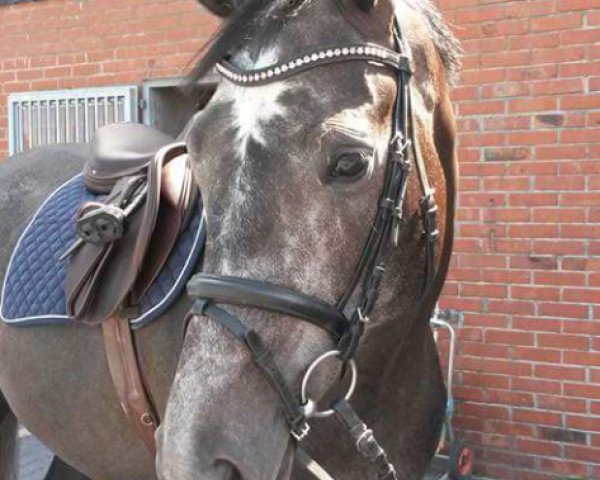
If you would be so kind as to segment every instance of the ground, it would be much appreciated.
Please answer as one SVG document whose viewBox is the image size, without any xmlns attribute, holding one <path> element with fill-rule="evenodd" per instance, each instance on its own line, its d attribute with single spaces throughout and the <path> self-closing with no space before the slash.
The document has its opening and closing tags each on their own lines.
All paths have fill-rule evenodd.
<svg viewBox="0 0 600 480">
<path fill-rule="evenodd" d="M 49 468 L 53 458 L 53 454 L 24 428 L 19 431 L 19 456 L 17 476 L 17 480 L 43 480 Z"/>
</svg>

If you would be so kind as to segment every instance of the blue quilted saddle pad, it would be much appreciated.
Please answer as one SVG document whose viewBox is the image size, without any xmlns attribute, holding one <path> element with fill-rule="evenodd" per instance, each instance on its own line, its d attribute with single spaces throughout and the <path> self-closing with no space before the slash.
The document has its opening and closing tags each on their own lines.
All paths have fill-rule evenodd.
<svg viewBox="0 0 600 480">
<path fill-rule="evenodd" d="M 67 324 L 73 321 L 66 313 L 65 283 L 68 260 L 60 262 L 59 258 L 76 239 L 75 223 L 77 211 L 82 203 L 100 199 L 85 188 L 82 175 L 78 175 L 57 189 L 42 205 L 20 238 L 12 255 L 3 285 L 0 309 L 0 318 L 8 324 L 16 326 Z M 202 206 L 199 204 L 186 230 L 182 233 L 161 272 L 142 300 L 140 317 L 131 320 L 132 328 L 139 328 L 153 321 L 167 309 L 183 290 L 199 259 L 205 240 L 205 225 Z"/>
</svg>

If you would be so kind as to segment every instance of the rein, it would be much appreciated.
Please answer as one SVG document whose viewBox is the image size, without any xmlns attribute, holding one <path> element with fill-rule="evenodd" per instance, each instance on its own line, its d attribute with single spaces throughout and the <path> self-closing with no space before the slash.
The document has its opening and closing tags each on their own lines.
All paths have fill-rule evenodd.
<svg viewBox="0 0 600 480">
<path fill-rule="evenodd" d="M 328 64 L 355 61 L 367 62 L 373 65 L 394 69 L 397 74 L 397 93 L 384 183 L 375 220 L 351 279 L 344 293 L 335 306 L 285 287 L 249 279 L 205 273 L 196 274 L 188 284 L 188 294 L 196 300 L 191 314 L 207 317 L 219 323 L 250 350 L 254 360 L 280 398 L 292 437 L 300 443 L 310 432 L 309 418 L 335 415 L 343 427 L 347 429 L 361 455 L 377 469 L 378 480 L 396 480 L 397 475 L 385 452 L 349 403 L 356 383 L 357 369 L 354 360 L 371 313 L 378 299 L 381 283 L 386 270 L 384 255 L 386 243 L 397 246 L 411 164 L 413 158 L 424 195 L 421 200 L 427 260 L 424 292 L 435 277 L 435 248 L 439 232 L 437 228 L 437 205 L 416 140 L 415 123 L 411 100 L 410 81 L 412 74 L 409 47 L 402 37 L 398 22 L 395 18 L 394 33 L 396 51 L 377 45 L 367 44 L 325 48 L 262 69 L 243 71 L 226 60 L 217 65 L 217 71 L 228 81 L 247 87 L 261 86 Z M 221 304 L 254 307 L 298 318 L 324 329 L 331 337 L 336 347 L 317 359 L 308 370 L 303 381 L 302 395 L 298 396 L 286 381 L 270 350 L 256 331 L 248 327 L 238 318 L 219 306 Z M 317 412 L 316 403 L 306 395 L 306 385 L 310 376 L 322 361 L 334 356 L 351 369 L 353 383 L 345 398 L 334 403 L 327 412 Z M 302 451 L 299 460 L 309 471 L 322 480 L 332 478 Z M 356 297 L 351 309 L 348 304 Z"/>
</svg>

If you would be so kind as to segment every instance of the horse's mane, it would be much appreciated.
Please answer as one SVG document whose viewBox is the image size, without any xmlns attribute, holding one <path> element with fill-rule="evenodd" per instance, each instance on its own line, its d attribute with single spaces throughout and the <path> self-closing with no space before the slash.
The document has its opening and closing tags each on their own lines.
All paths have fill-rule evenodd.
<svg viewBox="0 0 600 480">
<path fill-rule="evenodd" d="M 432 39 L 437 48 L 445 67 L 448 80 L 450 84 L 454 84 L 457 78 L 461 65 L 460 57 L 462 53 L 462 49 L 458 40 L 451 31 L 442 16 L 438 8 L 433 4 L 431 0 L 392 0 L 396 2 L 403 2 L 424 17 L 429 28 Z"/>
<path fill-rule="evenodd" d="M 266 35 L 281 28 L 286 19 L 296 14 L 301 8 L 315 0 L 243 0 L 236 4 L 232 14 L 201 50 L 198 55 L 200 59 L 188 77 L 188 84 L 192 90 L 199 80 L 207 74 L 222 58 L 231 53 L 232 46 L 237 46 L 256 35 Z M 429 26 L 431 37 L 437 48 L 444 64 L 449 82 L 453 84 L 460 66 L 460 59 L 461 49 L 458 41 L 452 33 L 443 19 L 437 7 L 429 0 L 391 0 L 395 2 L 403 2 L 424 18 L 425 23 Z"/>
</svg>

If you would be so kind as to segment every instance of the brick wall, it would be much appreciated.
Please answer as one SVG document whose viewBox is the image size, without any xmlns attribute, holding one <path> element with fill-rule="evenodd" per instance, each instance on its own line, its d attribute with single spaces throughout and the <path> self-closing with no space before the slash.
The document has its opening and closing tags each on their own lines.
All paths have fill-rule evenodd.
<svg viewBox="0 0 600 480">
<path fill-rule="evenodd" d="M 34 2 L 0 7 L 0 160 L 7 155 L 8 145 L 7 120 L 7 96 L 13 92 L 141 83 L 142 79 L 179 75 L 185 72 L 185 68 L 216 26 L 215 18 L 200 10 L 195 0 L 41 0 Z"/>
<path fill-rule="evenodd" d="M 572 478 L 600 480 L 600 0 L 592 0 L 439 0 L 445 15 L 461 39 L 466 53 L 460 86 L 453 95 L 459 117 L 461 189 L 454 263 L 442 305 L 463 312 L 458 380 L 459 414 L 456 423 L 465 437 L 478 447 L 478 472 L 497 479 L 552 480 Z"/>
<path fill-rule="evenodd" d="M 460 435 L 475 444 L 479 458 L 477 472 L 501 480 L 560 480 L 570 477 L 600 479 L 600 52 L 600 0 L 438 0 L 466 50 L 461 85 L 453 92 L 460 125 L 461 194 L 454 264 L 442 304 L 462 313 L 457 385 Z M 215 25 L 215 20 L 198 9 L 193 0 L 45 0 L 0 8 L 0 159 L 7 151 L 6 97 L 10 92 L 138 83 L 145 78 L 179 75 Z"/>
</svg>

